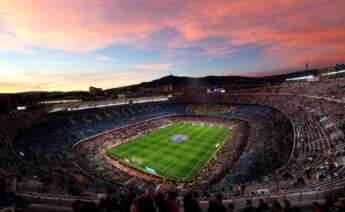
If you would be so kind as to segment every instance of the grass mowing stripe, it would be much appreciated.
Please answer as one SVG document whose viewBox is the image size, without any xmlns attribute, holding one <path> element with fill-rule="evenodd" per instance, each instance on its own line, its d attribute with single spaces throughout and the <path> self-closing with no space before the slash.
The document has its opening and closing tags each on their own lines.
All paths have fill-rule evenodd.
<svg viewBox="0 0 345 212">
<path fill-rule="evenodd" d="M 145 144 L 140 145 L 138 141 L 142 140 L 146 138 L 150 140 L 158 140 L 157 135 L 160 136 L 164 135 L 164 133 L 172 131 L 173 132 L 177 130 L 183 126 L 175 125 L 171 125 L 152 133 L 152 138 L 150 135 L 150 138 L 145 136 L 134 140 L 129 142 L 135 142 L 137 143 L 136 146 L 131 147 L 130 151 L 135 151 L 141 148 L 141 147 L 145 149 Z M 152 146 L 155 144 L 150 144 L 152 148 Z M 143 151 L 142 149 L 141 151 Z"/>
<path fill-rule="evenodd" d="M 188 155 L 186 154 L 185 154 L 181 157 L 183 158 L 177 158 L 176 156 L 175 160 L 174 160 L 167 165 L 162 171 L 163 172 L 167 172 L 167 170 L 169 170 L 173 165 L 177 164 L 178 160 L 182 159 L 186 159 L 184 158 Z M 197 129 L 190 134 L 190 135 L 192 134 L 196 134 L 200 132 L 201 130 L 202 129 Z M 191 148 L 188 149 L 192 150 Z M 181 147 L 183 147 L 182 145 Z"/>
<path fill-rule="evenodd" d="M 187 178 L 190 174 L 195 168 L 196 167 L 198 167 L 198 164 L 202 161 L 204 161 L 202 160 L 206 157 L 204 156 L 207 156 L 211 149 L 210 147 L 207 151 L 206 155 L 205 153 L 204 155 L 199 161 L 196 165 L 193 166 L 191 170 L 187 173 L 186 177 L 183 178 Z M 224 134 L 224 132 L 221 136 L 220 138 L 219 136 L 220 139 L 217 139 L 217 143 L 219 141 L 222 141 L 220 140 Z M 227 132 L 225 131 L 224 131 L 225 133 Z"/>
</svg>

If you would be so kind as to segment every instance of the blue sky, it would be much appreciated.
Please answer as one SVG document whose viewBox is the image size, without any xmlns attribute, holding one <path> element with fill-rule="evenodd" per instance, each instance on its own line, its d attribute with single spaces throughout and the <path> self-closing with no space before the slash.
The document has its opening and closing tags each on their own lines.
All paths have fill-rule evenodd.
<svg viewBox="0 0 345 212">
<path fill-rule="evenodd" d="M 342 10 L 345 6 L 345 2 L 341 0 L 332 1 L 320 0 L 291 1 L 279 0 L 272 2 L 257 0 L 205 1 L 190 1 L 174 0 L 149 2 L 141 0 L 128 1 L 122 0 L 67 1 L 63 0 L 37 0 L 34 5 L 31 1 L 3 0 L 0 5 L 0 92 L 14 92 L 38 90 L 56 91 L 87 90 L 90 85 L 105 88 L 110 88 L 148 81 L 171 74 L 175 75 L 196 77 L 210 75 L 227 75 L 260 76 L 271 74 L 276 74 L 303 69 L 307 60 L 312 68 L 330 66 L 344 60 L 345 50 L 345 16 Z"/>
</svg>

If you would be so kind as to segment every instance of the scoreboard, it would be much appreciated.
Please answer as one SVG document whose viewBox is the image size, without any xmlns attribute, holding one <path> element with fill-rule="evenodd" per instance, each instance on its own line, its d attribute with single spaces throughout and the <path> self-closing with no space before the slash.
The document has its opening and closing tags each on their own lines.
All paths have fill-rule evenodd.
<svg viewBox="0 0 345 212">
<path fill-rule="evenodd" d="M 226 90 L 221 86 L 210 86 L 212 87 L 208 87 L 206 92 L 209 94 L 215 94 L 226 93 Z"/>
</svg>

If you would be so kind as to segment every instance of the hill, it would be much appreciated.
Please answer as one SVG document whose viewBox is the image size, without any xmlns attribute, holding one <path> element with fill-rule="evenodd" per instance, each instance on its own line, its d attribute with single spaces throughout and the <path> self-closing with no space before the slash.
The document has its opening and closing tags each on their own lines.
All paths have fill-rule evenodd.
<svg viewBox="0 0 345 212">
<path fill-rule="evenodd" d="M 148 82 L 144 82 L 139 84 L 122 87 L 118 88 L 109 89 L 106 91 L 115 92 L 121 90 L 127 90 L 141 88 L 151 88 L 158 87 L 164 85 L 168 85 L 179 86 L 188 85 L 198 87 L 196 86 L 215 85 L 227 85 L 232 84 L 236 85 L 251 84 L 257 84 L 272 83 L 272 84 L 284 82 L 286 79 L 296 77 L 304 76 L 312 74 L 317 74 L 319 70 L 309 70 L 307 71 L 301 71 L 285 74 L 273 76 L 261 77 L 253 77 L 231 76 L 209 76 L 197 78 L 190 77 L 186 77 L 170 75 L 159 79 Z"/>
</svg>

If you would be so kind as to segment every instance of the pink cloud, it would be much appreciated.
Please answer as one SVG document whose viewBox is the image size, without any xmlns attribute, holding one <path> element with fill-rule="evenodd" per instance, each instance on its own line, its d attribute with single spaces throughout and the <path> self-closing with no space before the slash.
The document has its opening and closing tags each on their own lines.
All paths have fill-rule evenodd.
<svg viewBox="0 0 345 212">
<path fill-rule="evenodd" d="M 25 51 L 28 46 L 32 46 L 81 52 L 91 51 L 112 45 L 123 44 L 128 44 L 144 49 L 150 39 L 151 34 L 165 27 L 175 28 L 180 33 L 177 37 L 162 44 L 171 49 L 175 48 L 195 45 L 204 49 L 207 55 L 217 57 L 242 51 L 240 46 L 253 45 L 269 47 L 262 54 L 271 60 L 287 60 L 282 65 L 292 65 L 302 58 L 312 57 L 316 59 L 325 58 L 323 63 L 332 62 L 345 52 L 344 36 L 345 32 L 345 15 L 342 10 L 345 6 L 345 0 L 336 0 L 331 2 L 324 0 L 309 0 L 301 1 L 295 0 L 263 1 L 259 0 L 209 1 L 183 1 L 179 0 L 157 1 L 94 0 L 90 1 L 78 0 L 69 1 L 65 0 L 38 0 L 34 2 L 11 0 L 2 0 L 0 4 L 0 31 L 0 48 L 10 50 Z M 218 46 L 210 45 L 206 38 L 219 36 L 229 39 Z"/>
<path fill-rule="evenodd" d="M 30 2 L 18 2 L 12 1 L 4 1 L 0 2 L 0 21 L 4 23 L 3 31 L 9 31 L 21 43 L 32 46 L 40 46 L 50 48 L 55 48 L 74 51 L 89 51 L 105 47 L 112 44 L 135 42 L 137 40 L 145 39 L 153 29 L 154 24 L 148 22 L 144 19 L 141 21 L 126 15 L 127 19 L 123 19 L 121 12 L 114 11 L 107 9 L 106 1 L 93 1 L 87 2 L 79 0 L 71 1 L 59 1 L 55 0 L 51 1 L 37 0 L 34 4 Z M 116 3 L 111 1 L 112 7 L 121 11 L 121 8 Z M 108 21 L 108 16 L 112 17 Z"/>
</svg>

